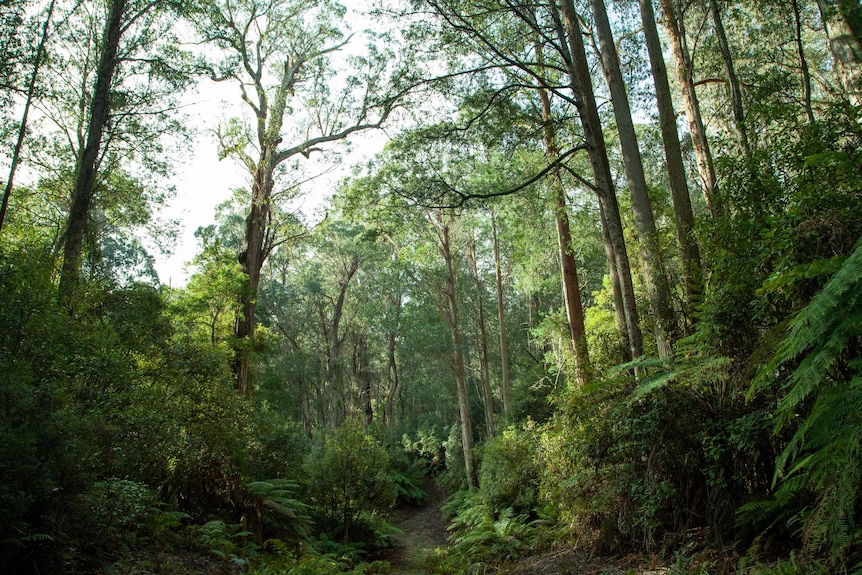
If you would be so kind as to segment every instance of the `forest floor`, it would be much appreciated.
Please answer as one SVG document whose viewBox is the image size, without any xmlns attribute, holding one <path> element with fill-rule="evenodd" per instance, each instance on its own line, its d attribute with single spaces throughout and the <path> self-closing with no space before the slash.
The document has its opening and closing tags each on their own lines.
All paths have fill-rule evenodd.
<svg viewBox="0 0 862 575">
<path fill-rule="evenodd" d="M 731 573 L 725 558 L 710 554 L 700 568 L 689 571 L 694 565 L 674 565 L 674 560 L 654 555 L 637 555 L 610 557 L 594 556 L 586 547 L 562 547 L 531 556 L 501 567 L 496 573 L 502 575 L 666 575 L 682 572 Z M 393 539 L 393 547 L 374 557 L 390 562 L 391 568 L 390 575 L 431 575 L 448 544 L 446 526 L 441 510 L 447 495 L 429 480 L 423 487 L 428 495 L 421 505 L 405 505 L 396 509 L 390 519 L 399 532 Z M 237 575 L 243 570 L 199 553 L 175 553 L 151 550 L 133 553 L 110 567 L 104 572 L 125 575 Z"/>
<path fill-rule="evenodd" d="M 429 481 L 423 486 L 428 496 L 421 505 L 400 507 L 395 512 L 391 522 L 401 531 L 394 539 L 394 547 L 383 554 L 381 558 L 391 562 L 391 575 L 425 575 L 432 574 L 440 552 L 448 546 L 446 525 L 440 509 L 446 500 L 446 495 Z M 500 569 L 499 574 L 514 575 L 665 575 L 671 572 L 671 567 L 655 555 L 637 555 L 613 558 L 592 556 L 588 549 L 567 547 L 541 553 L 515 562 Z"/>
<path fill-rule="evenodd" d="M 447 544 L 446 524 L 439 508 L 446 502 L 446 495 L 429 480 L 423 487 L 428 495 L 420 506 L 403 506 L 397 509 L 392 520 L 393 525 L 399 529 L 400 533 L 394 537 L 394 547 L 386 552 L 383 558 L 391 563 L 391 575 L 420 575 L 429 573 L 431 565 L 435 563 L 436 550 L 444 548 Z"/>
</svg>

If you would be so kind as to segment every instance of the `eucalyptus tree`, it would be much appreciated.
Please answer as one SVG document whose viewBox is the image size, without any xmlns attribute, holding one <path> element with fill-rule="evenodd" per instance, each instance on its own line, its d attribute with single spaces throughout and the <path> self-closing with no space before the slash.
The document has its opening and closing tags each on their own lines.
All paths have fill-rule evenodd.
<svg viewBox="0 0 862 575">
<path fill-rule="evenodd" d="M 688 46 L 684 14 L 675 0 L 661 0 L 664 27 L 667 33 L 674 57 L 677 80 L 689 126 L 689 132 L 696 161 L 702 191 L 708 211 L 714 215 L 722 213 L 717 191 L 717 182 L 714 163 L 694 79 L 695 71 L 691 53 Z M 642 14 L 645 19 L 648 11 L 642 7 Z"/>
<path fill-rule="evenodd" d="M 1 233 L 7 211 L 15 177 L 27 131 L 30 111 L 36 95 L 37 82 L 42 65 L 55 6 L 55 0 L 51 0 L 46 9 L 39 40 L 32 63 L 28 81 L 26 85 L 24 105 L 18 128 L 18 133 L 10 159 L 10 165 L 0 205 L 0 231 Z M 3 52 L 0 56 L 0 82 L 4 89 L 0 94 L 0 104 L 8 104 L 10 100 L 9 95 L 14 89 L 11 80 L 14 74 L 20 43 L 17 30 L 21 24 L 24 2 L 14 2 L 0 8 L 0 45 L 4 46 Z M 0 134 L 3 130 L 0 125 Z"/>
<path fill-rule="evenodd" d="M 435 248 L 445 264 L 442 280 L 438 287 L 443 300 L 436 303 L 449 328 L 452 342 L 453 356 L 453 370 L 455 375 L 460 421 L 461 439 L 467 483 L 470 488 L 478 487 L 473 448 L 474 441 L 464 354 L 464 345 L 462 339 L 462 330 L 458 305 L 458 279 L 453 238 L 454 214 L 450 211 L 444 211 L 426 212 L 437 241 Z"/>
<path fill-rule="evenodd" d="M 732 113 L 732 123 L 738 139 L 739 144 L 746 158 L 751 158 L 752 150 L 749 138 L 743 102 L 741 83 L 737 73 L 724 24 L 723 17 L 717 0 L 708 0 L 708 8 L 713 24 L 713 31 L 715 35 L 727 75 L 727 84 L 730 97 Z"/>
<path fill-rule="evenodd" d="M 577 379 L 582 386 L 587 380 L 587 375 L 590 370 L 588 347 L 586 341 L 586 335 L 577 266 L 574 255 L 566 194 L 559 169 L 555 169 L 550 175 L 549 183 L 554 199 L 554 211 L 557 234 L 563 290 L 563 296 L 577 364 Z M 551 105 L 550 97 L 547 90 L 540 88 L 539 93 L 542 112 L 542 121 L 548 158 L 555 158 L 559 152 Z M 541 63 L 541 48 L 537 46 L 537 54 Z"/>
<path fill-rule="evenodd" d="M 336 2 L 325 0 L 243 0 L 236 2 L 223 0 L 199 5 L 193 18 L 202 40 L 217 51 L 211 73 L 214 80 L 235 82 L 252 116 L 251 125 L 235 120 L 220 130 L 220 154 L 236 158 L 249 175 L 252 192 L 247 214 L 245 236 L 239 260 L 248 279 L 248 289 L 243 297 L 243 312 L 237 324 L 236 337 L 253 341 L 257 289 L 263 264 L 280 242 L 271 229 L 273 204 L 285 185 L 284 173 L 297 166 L 296 160 L 324 150 L 324 145 L 346 139 L 353 133 L 381 127 L 395 106 L 395 97 L 384 84 L 384 74 L 389 64 L 389 55 L 372 47 L 367 55 L 351 58 L 346 69 L 336 68 L 336 55 L 347 47 L 350 41 L 344 30 L 345 8 Z M 249 356 L 240 352 L 236 365 L 237 388 L 244 394 L 251 392 L 248 382 Z"/>
<path fill-rule="evenodd" d="M 485 315 L 484 287 L 477 254 L 475 230 L 471 229 L 468 233 L 467 248 L 467 255 L 476 293 L 476 323 L 478 330 L 478 341 L 480 369 L 480 389 L 484 408 L 487 433 L 489 437 L 493 437 L 496 433 L 493 394 L 491 387 L 489 347 Z"/>
<path fill-rule="evenodd" d="M 69 68 L 62 70 L 61 76 L 53 76 L 59 90 L 48 94 L 46 112 L 65 138 L 65 148 L 73 154 L 74 168 L 71 203 L 63 237 L 63 258 L 59 289 L 61 300 L 71 304 L 79 284 L 85 236 L 91 225 L 94 198 L 104 182 L 104 175 L 118 167 L 121 150 L 140 161 L 139 155 L 155 161 L 141 172 L 146 174 L 156 165 L 164 169 L 164 160 L 151 152 L 160 152 L 159 137 L 172 129 L 181 132 L 179 125 L 171 122 L 171 99 L 189 79 L 185 73 L 176 69 L 178 53 L 171 29 L 174 20 L 167 15 L 169 11 L 175 13 L 177 6 L 167 1 L 111 0 L 102 14 L 101 7 L 78 4 L 64 21 L 68 26 L 62 38 L 78 47 L 62 54 L 68 58 Z M 75 35 L 75 22 L 82 23 L 86 31 L 83 36 Z M 60 97 L 63 90 L 74 95 L 71 102 Z M 104 26 L 101 33 L 94 32 L 100 25 Z M 55 61 L 55 66 L 65 60 L 61 57 Z M 147 145 L 150 153 L 143 153 Z"/>
<path fill-rule="evenodd" d="M 702 289 L 702 274 L 700 252 L 694 236 L 694 219 L 686 174 L 677 127 L 675 110 L 673 104 L 664 56 L 653 7 L 652 0 L 639 0 L 639 9 L 645 42 L 647 48 L 654 88 L 669 186 L 674 209 L 677 237 L 680 248 L 686 296 L 686 315 L 693 318 L 694 304 Z"/>
<path fill-rule="evenodd" d="M 664 270 L 655 217 L 648 191 L 644 169 L 625 83 L 622 73 L 609 17 L 603 0 L 591 0 L 592 12 L 599 45 L 602 68 L 610 93 L 628 187 L 635 224 L 637 230 L 645 281 L 653 315 L 655 319 L 655 334 L 659 355 L 668 357 L 672 352 L 672 345 L 677 336 L 677 332 L 668 279 Z"/>
<path fill-rule="evenodd" d="M 634 356 L 640 356 L 643 349 L 631 271 L 609 163 L 591 80 L 590 69 L 577 16 L 570 1 L 560 5 L 539 3 L 466 3 L 455 0 L 427 0 L 423 3 L 438 17 L 439 33 L 448 46 L 459 45 L 478 60 L 482 69 L 503 70 L 515 79 L 509 85 L 497 89 L 497 95 L 513 89 L 534 90 L 541 86 L 576 108 L 582 129 L 577 142 L 560 151 L 559 157 L 546 162 L 542 169 L 534 168 L 521 173 L 533 175 L 514 179 L 496 189 L 467 191 L 450 186 L 436 201 L 458 206 L 469 200 L 516 193 L 551 173 L 556 167 L 567 165 L 578 151 L 586 151 L 593 174 L 592 180 L 583 177 L 568 164 L 568 172 L 582 185 L 596 192 L 605 234 L 606 250 L 614 287 L 624 347 Z M 533 48 L 537 36 L 550 55 L 547 64 L 539 66 Z M 469 65 L 461 73 L 471 73 Z M 513 186 L 512 181 L 525 182 Z"/>
<path fill-rule="evenodd" d="M 503 407 L 504 422 L 508 422 L 511 414 L 511 386 L 509 352 L 509 342 L 506 329 L 506 313 L 504 301 L 503 282 L 504 278 L 496 212 L 489 209 L 493 250 L 495 277 L 495 290 L 498 315 L 498 327 L 501 365 L 501 396 Z"/>
</svg>

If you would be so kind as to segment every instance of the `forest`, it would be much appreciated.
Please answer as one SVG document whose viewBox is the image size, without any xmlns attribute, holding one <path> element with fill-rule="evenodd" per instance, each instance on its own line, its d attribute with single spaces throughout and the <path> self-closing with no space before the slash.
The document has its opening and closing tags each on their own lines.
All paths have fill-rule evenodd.
<svg viewBox="0 0 862 575">
<path fill-rule="evenodd" d="M 861 574 L 862 555 L 862 3 L 851 0 L 1 0 L 0 10 L 0 572 L 12 574 L 521 574 Z M 206 141 L 245 184 L 209 191 L 227 198 L 198 229 L 186 281 L 160 279 L 156 264 L 176 248 L 182 222 L 163 215 L 192 152 Z M 224 112 L 193 123 L 195 93 L 219 88 Z M 420 549 L 412 526 L 425 520 L 446 525 L 439 543 Z"/>
</svg>

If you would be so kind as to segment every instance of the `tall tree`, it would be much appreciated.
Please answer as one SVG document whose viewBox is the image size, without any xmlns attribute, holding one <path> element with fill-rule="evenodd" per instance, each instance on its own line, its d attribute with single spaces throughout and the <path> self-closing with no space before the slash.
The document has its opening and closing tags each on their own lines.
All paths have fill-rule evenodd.
<svg viewBox="0 0 862 575">
<path fill-rule="evenodd" d="M 685 33 L 684 16 L 675 5 L 675 0 L 661 0 L 664 25 L 668 34 L 676 65 L 677 78 L 684 105 L 702 189 L 708 211 L 715 216 L 722 212 L 717 191 L 717 180 L 712 156 L 694 80 L 694 68 Z"/>
<path fill-rule="evenodd" d="M 481 389 L 488 436 L 493 437 L 496 433 L 494 416 L 493 395 L 490 380 L 490 364 L 487 333 L 484 309 L 484 288 L 479 269 L 476 248 L 475 233 L 471 229 L 468 241 L 468 258 L 476 291 L 476 322 L 478 329 L 478 335 L 480 370 Z"/>
<path fill-rule="evenodd" d="M 590 0 L 599 44 L 602 67 L 610 92 L 635 223 L 637 230 L 646 286 L 655 322 L 655 337 L 660 357 L 671 355 L 677 329 L 670 294 L 670 287 L 664 270 L 656 223 L 649 195 L 641 156 L 624 81 L 609 19 L 603 0 Z"/>
<path fill-rule="evenodd" d="M 854 0 L 817 0 L 822 19 L 829 41 L 829 47 L 832 54 L 842 87 L 849 100 L 857 106 L 862 102 L 862 6 Z"/>
<path fill-rule="evenodd" d="M 381 127 L 394 105 L 380 84 L 387 63 L 383 53 L 376 53 L 350 74 L 339 98 L 330 98 L 330 83 L 337 75 L 329 60 L 349 42 L 337 23 L 344 16 L 344 8 L 335 2 L 307 0 L 242 0 L 238 2 L 223 1 L 205 5 L 197 15 L 198 30 L 205 40 L 221 50 L 223 57 L 213 72 L 214 79 L 236 81 L 240 87 L 242 99 L 252 112 L 255 125 L 249 132 L 234 123 L 224 134 L 220 143 L 223 155 L 237 158 L 250 175 L 252 192 L 246 220 L 246 232 L 239 260 L 248 279 L 248 287 L 243 297 L 243 312 L 236 325 L 235 336 L 244 343 L 240 350 L 249 350 L 253 347 L 257 291 L 264 262 L 280 242 L 271 229 L 272 207 L 280 170 L 288 161 L 322 151 L 321 145 L 342 140 L 357 132 Z M 242 394 L 249 394 L 249 352 L 239 351 L 235 367 L 237 387 Z"/>
<path fill-rule="evenodd" d="M 733 56 L 731 51 L 720 8 L 717 0 L 708 0 L 708 7 L 713 23 L 713 27 L 727 76 L 727 84 L 730 95 L 732 114 L 732 123 L 737 136 L 738 142 L 746 158 L 750 159 L 752 151 L 749 139 L 743 103 L 741 83 L 737 74 Z"/>
<path fill-rule="evenodd" d="M 677 237 L 680 248 L 686 295 L 686 315 L 692 319 L 694 303 L 702 289 L 702 275 L 699 249 L 694 236 L 694 221 L 685 168 L 683 161 L 676 121 L 676 113 L 673 105 L 664 57 L 653 8 L 652 0 L 639 0 L 640 14 L 655 92 L 666 167 L 673 206 L 676 226 Z"/>
<path fill-rule="evenodd" d="M 616 307 L 623 312 L 632 358 L 640 357 L 643 353 L 643 346 L 629 260 L 626 249 L 619 209 L 616 197 L 600 118 L 594 92 L 579 19 L 572 0 L 560 0 L 559 12 L 554 8 L 551 15 L 556 24 L 555 28 L 569 73 L 570 86 L 576 97 L 576 107 L 580 118 L 594 179 L 595 189 L 599 203 L 615 295 Z"/>
<path fill-rule="evenodd" d="M 118 61 L 117 56 L 121 37 L 126 27 L 123 21 L 127 0 L 112 0 L 109 5 L 109 11 L 102 42 L 102 46 L 90 108 L 86 143 L 77 162 L 74 185 L 72 192 L 72 202 L 65 233 L 63 263 L 60 278 L 59 291 L 61 300 L 67 304 L 71 304 L 76 291 L 79 278 L 85 229 L 90 215 L 90 208 L 93 195 L 96 171 L 96 165 L 102 143 L 102 137 L 109 119 L 109 97 Z"/>
<path fill-rule="evenodd" d="M 501 360 L 501 393 L 502 397 L 504 421 L 508 422 L 511 414 L 511 387 L 509 365 L 509 349 L 506 327 L 506 317 L 503 293 L 503 274 L 498 233 L 495 212 L 491 209 L 490 214 L 494 258 L 496 297 L 498 312 L 499 336 Z"/>
<path fill-rule="evenodd" d="M 473 432 L 461 329 L 458 306 L 457 275 L 452 239 L 452 225 L 455 217 L 450 213 L 440 212 L 433 213 L 429 212 L 428 216 L 437 238 L 437 250 L 445 265 L 443 283 L 441 287 L 443 299 L 440 309 L 449 326 L 453 350 L 453 368 L 455 376 L 460 420 L 461 437 L 467 483 L 471 489 L 478 486 L 473 449 Z"/>
<path fill-rule="evenodd" d="M 563 295 L 576 362 L 577 379 L 581 387 L 586 383 L 589 370 L 589 358 L 577 266 L 574 256 L 566 195 L 559 169 L 554 169 L 549 176 L 549 184 L 554 200 L 554 214 L 556 226 L 563 290 Z M 548 159 L 552 162 L 556 160 L 559 152 L 552 115 L 550 96 L 547 90 L 540 88 L 539 93 L 542 111 L 543 128 Z M 544 59 L 541 48 L 537 43 L 537 61 L 542 63 Z"/>
<path fill-rule="evenodd" d="M 45 14 L 40 37 L 32 64 L 31 74 L 27 85 L 24 106 L 18 129 L 18 136 L 11 156 L 9 172 L 5 185 L 2 200 L 0 204 L 0 231 L 1 233 L 7 211 L 15 177 L 27 131 L 30 110 L 36 94 L 37 83 L 44 56 L 49 35 L 49 31 L 54 12 L 55 0 L 51 0 Z M 4 12 L 3 17 L 4 23 L 7 16 Z M 5 58 L 8 62 L 8 53 Z"/>
<path fill-rule="evenodd" d="M 57 19 L 56 46 L 50 59 L 46 60 L 46 80 L 39 100 L 45 122 L 52 124 L 47 146 L 31 150 L 32 162 L 40 167 L 43 179 L 65 182 L 71 172 L 71 204 L 59 249 L 63 252 L 59 291 L 61 300 L 71 302 L 81 280 L 85 240 L 92 236 L 90 260 L 96 262 L 101 258 L 100 242 L 110 223 L 105 216 L 109 206 L 116 212 L 130 216 L 139 208 L 135 223 L 142 224 L 149 219 L 152 206 L 162 198 L 159 179 L 170 171 L 170 163 L 164 152 L 165 134 L 182 137 L 184 127 L 176 121 L 175 97 L 191 81 L 183 61 L 185 53 L 178 49 L 171 26 L 180 7 L 168 1 L 118 0 L 90 11 L 80 3 L 74 4 L 72 12 Z"/>
</svg>

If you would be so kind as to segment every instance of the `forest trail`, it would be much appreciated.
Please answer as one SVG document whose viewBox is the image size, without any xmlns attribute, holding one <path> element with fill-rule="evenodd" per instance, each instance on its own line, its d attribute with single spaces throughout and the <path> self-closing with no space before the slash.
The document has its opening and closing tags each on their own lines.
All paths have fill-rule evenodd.
<svg viewBox="0 0 862 575">
<path fill-rule="evenodd" d="M 386 558 L 392 565 L 391 575 L 423 575 L 429 573 L 436 549 L 447 546 L 446 524 L 440 510 L 446 499 L 445 493 L 429 481 L 422 487 L 428 495 L 421 506 L 407 506 L 396 510 L 393 523 L 401 532 L 394 539 L 395 547 L 386 554 Z"/>
</svg>

